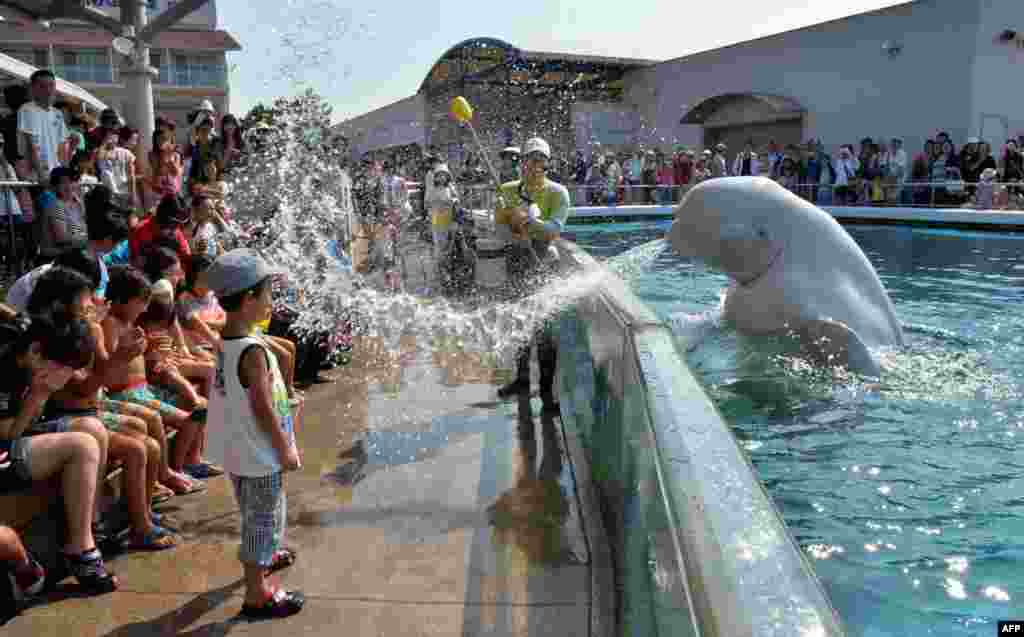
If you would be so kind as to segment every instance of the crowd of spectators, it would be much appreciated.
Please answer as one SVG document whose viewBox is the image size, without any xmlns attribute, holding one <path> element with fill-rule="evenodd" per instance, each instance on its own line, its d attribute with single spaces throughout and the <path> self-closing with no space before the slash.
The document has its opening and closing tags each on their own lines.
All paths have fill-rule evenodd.
<svg viewBox="0 0 1024 637">
<path fill-rule="evenodd" d="M 45 481 L 59 478 L 67 523 L 60 557 L 87 593 L 114 591 L 120 583 L 105 565 L 101 548 L 106 540 L 129 550 L 166 550 L 178 546 L 177 522 L 153 507 L 170 498 L 203 492 L 205 481 L 224 472 L 204 459 L 207 407 L 217 354 L 226 346 L 221 334 L 231 310 L 213 291 L 206 277 L 218 256 L 233 242 L 225 176 L 245 157 L 246 145 L 238 120 L 230 114 L 219 115 L 205 99 L 190 116 L 186 145 L 178 145 L 174 122 L 159 116 L 150 146 L 110 108 L 96 120 L 55 106 L 54 75 L 44 70 L 33 74 L 27 93 L 15 87 L 4 92 L 14 114 L 3 121 L 0 185 L 0 212 L 9 223 L 2 233 L 9 272 L 16 276 L 0 306 L 0 359 L 7 370 L 0 380 L 0 493 L 29 489 Z M 317 381 L 322 359 L 306 356 L 286 329 L 261 320 L 256 335 L 275 359 L 292 406 L 303 399 L 297 384 Z M 19 602 L 40 592 L 48 575 L 12 530 L 0 526 L 0 566 L 7 566 L 10 597 L 0 594 L 0 603 Z M 115 464 L 122 466 L 126 516 L 103 516 L 100 483 Z M 272 556 L 277 567 L 295 557 L 284 552 Z"/>
<path fill-rule="evenodd" d="M 678 201 L 687 188 L 708 179 L 727 176 L 761 176 L 770 178 L 810 201 L 824 205 L 903 205 L 954 207 L 965 206 L 989 209 L 1024 208 L 1024 187 L 1013 186 L 1024 179 L 1024 136 L 1007 141 L 997 158 L 990 143 L 971 137 L 959 150 L 946 131 L 925 142 L 922 151 L 910 157 L 899 137 L 883 142 L 864 137 L 858 146 L 844 144 L 831 154 L 820 140 L 782 146 L 773 141 L 758 149 L 751 140 L 734 154 L 722 142 L 700 152 L 681 147 L 672 153 L 651 149 L 645 150 L 598 153 L 587 158 L 581 150 L 576 153 L 575 168 L 564 183 L 574 185 L 575 205 L 669 204 Z"/>
</svg>

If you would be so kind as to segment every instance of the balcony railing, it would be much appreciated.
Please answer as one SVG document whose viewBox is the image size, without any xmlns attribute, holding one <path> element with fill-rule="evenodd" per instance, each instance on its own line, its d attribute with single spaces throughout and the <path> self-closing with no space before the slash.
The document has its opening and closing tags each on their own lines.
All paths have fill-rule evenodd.
<svg viewBox="0 0 1024 637">
<path fill-rule="evenodd" d="M 113 74 L 112 69 L 108 64 L 96 65 L 91 64 L 89 65 L 57 65 L 54 70 L 58 77 L 69 82 L 76 83 L 86 83 L 109 84 L 113 83 Z"/>
<path fill-rule="evenodd" d="M 213 64 L 193 64 L 182 66 L 176 66 L 172 74 L 168 74 L 172 85 L 187 87 L 212 87 L 225 88 L 227 83 L 227 69 L 225 65 Z M 162 70 L 160 81 L 163 83 L 165 75 Z"/>
</svg>

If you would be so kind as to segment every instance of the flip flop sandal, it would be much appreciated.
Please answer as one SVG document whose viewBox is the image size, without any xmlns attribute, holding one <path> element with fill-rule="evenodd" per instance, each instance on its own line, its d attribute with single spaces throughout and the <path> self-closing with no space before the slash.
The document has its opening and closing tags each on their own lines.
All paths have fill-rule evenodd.
<svg viewBox="0 0 1024 637">
<path fill-rule="evenodd" d="M 183 467 L 185 473 L 195 479 L 202 480 L 223 475 L 224 471 L 219 467 L 206 462 L 194 465 L 187 465 Z"/>
<path fill-rule="evenodd" d="M 305 600 L 304 596 L 301 592 L 277 590 L 264 604 L 258 606 L 243 604 L 240 615 L 250 620 L 260 620 L 284 618 L 295 614 L 302 610 Z"/>
<path fill-rule="evenodd" d="M 198 480 L 192 480 L 188 488 L 174 492 L 176 495 L 181 496 L 201 493 L 206 491 L 207 487 L 204 483 Z"/>
<path fill-rule="evenodd" d="M 175 495 L 174 491 L 162 485 L 158 484 L 155 490 L 151 501 L 151 505 L 155 505 L 160 504 L 169 500 Z"/>
<path fill-rule="evenodd" d="M 161 513 L 151 512 L 150 517 L 153 524 L 154 525 L 172 532 L 180 532 L 179 523 L 173 521 L 168 515 Z"/>
<path fill-rule="evenodd" d="M 297 553 L 292 549 L 287 548 L 276 551 L 274 554 L 269 567 L 269 572 L 275 572 L 289 567 L 293 565 L 297 558 Z"/>
<path fill-rule="evenodd" d="M 173 535 L 169 530 L 154 523 L 152 529 L 139 540 L 129 537 L 124 546 L 126 550 L 151 551 L 160 551 L 174 548 L 178 544 Z"/>
<path fill-rule="evenodd" d="M 101 594 L 113 592 L 118 588 L 118 583 L 115 575 L 107 571 L 101 554 L 95 547 L 77 555 L 61 554 L 70 572 L 84 589 L 92 594 Z"/>
</svg>

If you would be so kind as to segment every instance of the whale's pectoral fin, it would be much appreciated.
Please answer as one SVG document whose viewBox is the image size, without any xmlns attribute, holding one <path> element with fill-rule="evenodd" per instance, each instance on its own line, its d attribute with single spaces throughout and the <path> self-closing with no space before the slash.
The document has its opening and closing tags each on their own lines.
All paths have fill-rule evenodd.
<svg viewBox="0 0 1024 637">
<path fill-rule="evenodd" d="M 880 376 L 880 368 L 875 358 L 856 332 L 843 323 L 830 319 L 805 322 L 796 332 L 800 339 L 802 352 L 817 363 L 824 366 L 843 366 L 854 372 L 868 376 Z"/>
</svg>

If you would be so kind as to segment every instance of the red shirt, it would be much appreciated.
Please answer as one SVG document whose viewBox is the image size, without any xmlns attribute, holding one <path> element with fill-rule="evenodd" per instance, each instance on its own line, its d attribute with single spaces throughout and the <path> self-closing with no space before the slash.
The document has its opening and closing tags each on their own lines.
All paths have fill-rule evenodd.
<svg viewBox="0 0 1024 637">
<path fill-rule="evenodd" d="M 156 222 L 155 217 L 150 217 L 141 222 L 129 235 L 129 249 L 132 259 L 138 258 L 150 244 L 155 243 L 160 233 L 160 227 Z M 189 266 L 191 251 L 182 229 L 178 227 L 175 231 L 174 235 L 177 246 L 177 254 L 182 263 L 182 267 L 187 271 Z"/>
</svg>

